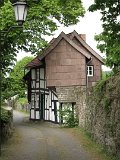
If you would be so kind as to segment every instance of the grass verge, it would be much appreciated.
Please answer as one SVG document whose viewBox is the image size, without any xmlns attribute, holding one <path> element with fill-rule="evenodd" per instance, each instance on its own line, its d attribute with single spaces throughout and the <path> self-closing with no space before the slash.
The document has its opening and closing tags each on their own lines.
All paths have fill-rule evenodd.
<svg viewBox="0 0 120 160">
<path fill-rule="evenodd" d="M 104 148 L 100 145 L 95 142 L 91 137 L 91 135 L 81 128 L 79 127 L 75 127 L 77 128 L 65 128 L 67 129 L 63 128 L 66 130 L 67 130 L 72 133 L 73 136 L 78 140 L 79 140 L 80 144 L 88 153 L 89 154 L 90 154 L 92 159 L 95 160 L 119 160 L 114 156 L 110 155 L 110 153 L 108 154 L 105 149 L 106 148 Z"/>
</svg>

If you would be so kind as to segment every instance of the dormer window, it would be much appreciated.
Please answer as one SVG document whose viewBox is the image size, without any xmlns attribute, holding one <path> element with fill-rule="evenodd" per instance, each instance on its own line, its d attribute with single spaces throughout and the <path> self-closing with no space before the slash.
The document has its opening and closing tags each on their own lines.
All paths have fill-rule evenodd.
<svg viewBox="0 0 120 160">
<path fill-rule="evenodd" d="M 93 75 L 94 70 L 93 72 L 93 66 L 87 66 L 87 76 L 92 77 Z"/>
</svg>

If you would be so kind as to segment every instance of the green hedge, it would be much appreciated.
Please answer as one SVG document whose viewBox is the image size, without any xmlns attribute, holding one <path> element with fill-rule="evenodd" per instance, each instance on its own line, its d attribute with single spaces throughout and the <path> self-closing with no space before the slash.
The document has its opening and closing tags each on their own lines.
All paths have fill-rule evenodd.
<svg viewBox="0 0 120 160">
<path fill-rule="evenodd" d="M 3 143 L 8 139 L 10 139 L 8 138 L 12 135 L 13 131 L 13 113 L 11 108 L 10 110 L 7 106 L 6 108 L 1 108 L 1 117 L 0 115 L 1 121 L 1 142 Z"/>
<path fill-rule="evenodd" d="M 10 118 L 12 117 L 12 113 L 7 110 L 3 108 L 1 108 L 1 123 L 8 123 Z"/>
</svg>

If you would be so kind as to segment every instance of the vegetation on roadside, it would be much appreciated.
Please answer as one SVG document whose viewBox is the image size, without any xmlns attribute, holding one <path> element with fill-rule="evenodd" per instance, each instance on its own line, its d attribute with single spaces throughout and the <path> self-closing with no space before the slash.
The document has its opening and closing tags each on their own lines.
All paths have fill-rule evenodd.
<svg viewBox="0 0 120 160">
<path fill-rule="evenodd" d="M 17 97 L 23 98 L 24 96 L 25 98 L 25 92 L 27 88 L 23 80 L 24 72 L 24 67 L 34 58 L 32 57 L 24 57 L 24 58 L 16 63 L 16 65 L 15 65 L 10 73 L 9 77 L 3 79 L 2 84 L 2 89 L 1 100 L 4 101 L 5 99 L 9 99 L 9 98 L 14 96 L 17 95 Z"/>
<path fill-rule="evenodd" d="M 113 72 L 111 71 L 102 71 L 102 80 L 105 79 L 106 79 L 111 76 Z"/>
<path fill-rule="evenodd" d="M 0 118 L 1 120 L 2 125 L 4 123 L 8 123 L 10 118 L 12 117 L 10 116 L 12 116 L 10 112 L 9 113 L 7 109 L 6 111 L 6 109 L 2 107 L 1 110 Z"/>
<path fill-rule="evenodd" d="M 106 149 L 108 152 L 114 155 L 119 157 L 119 149 L 120 143 L 119 139 L 120 131 L 120 124 L 119 126 L 120 121 L 119 117 L 120 101 L 120 71 L 116 72 L 118 73 L 114 73 L 110 74 L 110 76 L 105 78 L 100 81 L 92 88 L 87 93 L 87 103 L 89 107 L 88 111 L 89 113 L 87 114 L 89 114 L 86 121 L 86 128 L 92 135 L 97 142 L 102 144 Z"/>
<path fill-rule="evenodd" d="M 18 107 L 15 109 L 17 109 L 25 113 L 29 113 L 29 106 L 28 101 L 26 97 L 21 97 L 23 98 L 18 98 L 16 102 Z M 20 104 L 20 108 L 19 106 Z"/>
<path fill-rule="evenodd" d="M 113 100 L 114 99 L 118 99 L 120 98 L 119 94 L 120 96 L 120 71 L 119 71 L 116 73 L 112 72 L 108 75 L 110 76 L 107 76 L 98 82 L 93 88 L 93 93 L 94 95 L 98 95 L 99 96 L 94 96 L 95 99 L 96 97 L 96 102 L 98 105 L 99 107 L 100 105 L 104 107 L 107 112 L 110 108 L 110 105 Z M 111 94 L 112 91 L 112 96 Z"/>
<path fill-rule="evenodd" d="M 12 136 L 13 130 L 13 120 L 12 122 L 13 118 L 13 115 L 12 110 L 7 110 L 9 109 L 4 107 L 6 106 L 2 107 L 1 108 L 0 120 L 1 126 L 1 138 L 0 136 L 1 143 L 7 142 L 5 141 L 9 139 L 7 138 L 10 138 L 11 134 Z"/>
<path fill-rule="evenodd" d="M 23 97 L 24 98 L 18 98 L 17 103 L 20 103 L 22 105 L 28 104 L 28 102 L 27 98 Z"/>
<path fill-rule="evenodd" d="M 62 106 L 62 110 L 59 111 L 60 116 L 62 121 L 62 126 L 71 128 L 77 126 L 78 126 L 79 120 L 78 119 L 78 115 L 77 115 L 75 110 L 72 109 L 71 104 L 72 103 L 65 103 L 63 107 Z"/>
<path fill-rule="evenodd" d="M 93 159 L 102 160 L 119 160 L 114 156 L 110 155 L 110 153 L 106 153 L 108 152 L 100 145 L 95 142 L 92 137 L 90 133 L 89 133 L 83 129 L 79 127 L 74 128 L 72 129 L 73 130 L 69 129 L 72 133 L 74 136 L 75 137 L 80 140 L 80 143 L 85 149 L 86 150 L 91 154 Z"/>
</svg>

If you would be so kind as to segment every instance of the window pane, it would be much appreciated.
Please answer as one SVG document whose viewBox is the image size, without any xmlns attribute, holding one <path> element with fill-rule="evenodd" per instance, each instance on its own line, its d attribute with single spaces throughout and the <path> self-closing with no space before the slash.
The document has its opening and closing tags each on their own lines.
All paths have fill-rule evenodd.
<svg viewBox="0 0 120 160">
<path fill-rule="evenodd" d="M 92 75 L 92 71 L 90 69 L 89 74 Z"/>
<path fill-rule="evenodd" d="M 89 76 L 93 76 L 93 66 L 87 66 L 87 75 Z"/>
</svg>

